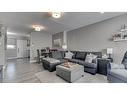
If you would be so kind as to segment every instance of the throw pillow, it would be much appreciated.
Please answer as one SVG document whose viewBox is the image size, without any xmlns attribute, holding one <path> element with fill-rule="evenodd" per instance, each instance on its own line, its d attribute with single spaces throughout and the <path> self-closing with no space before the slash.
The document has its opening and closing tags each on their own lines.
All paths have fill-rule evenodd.
<svg viewBox="0 0 127 95">
<path fill-rule="evenodd" d="M 69 51 L 65 53 L 65 58 L 70 59 L 72 59 L 72 56 L 75 55 L 71 52 Z"/>
<path fill-rule="evenodd" d="M 75 58 L 76 59 L 83 60 L 84 62 L 85 59 L 87 54 L 84 52 L 77 52 Z"/>
<path fill-rule="evenodd" d="M 97 56 L 93 54 L 89 53 L 91 54 L 87 54 L 85 61 L 87 63 L 92 63 L 93 60 L 97 58 Z"/>
<path fill-rule="evenodd" d="M 91 54 L 92 58 L 95 59 L 97 58 L 97 55 L 93 54 Z"/>
</svg>

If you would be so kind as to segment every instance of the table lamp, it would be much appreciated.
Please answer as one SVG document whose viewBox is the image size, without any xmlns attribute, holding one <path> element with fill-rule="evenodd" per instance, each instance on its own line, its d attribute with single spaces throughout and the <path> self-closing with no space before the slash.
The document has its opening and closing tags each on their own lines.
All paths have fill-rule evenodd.
<svg viewBox="0 0 127 95">
<path fill-rule="evenodd" d="M 113 53 L 113 48 L 107 48 L 107 54 L 109 57 L 110 59 L 111 57 L 111 56 Z"/>
<path fill-rule="evenodd" d="M 62 47 L 65 51 L 67 49 L 67 45 L 65 44 L 63 44 Z"/>
</svg>

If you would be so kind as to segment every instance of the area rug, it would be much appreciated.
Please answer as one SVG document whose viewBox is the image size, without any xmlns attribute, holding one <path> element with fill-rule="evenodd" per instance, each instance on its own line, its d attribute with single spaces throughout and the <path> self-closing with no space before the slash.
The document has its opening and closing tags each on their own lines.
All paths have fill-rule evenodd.
<svg viewBox="0 0 127 95">
<path fill-rule="evenodd" d="M 34 75 L 42 82 L 40 83 L 69 83 L 67 81 L 58 76 L 57 77 L 55 70 L 54 72 L 50 72 L 46 70 L 39 72 Z M 107 81 L 107 77 L 103 75 L 98 74 L 94 75 L 92 75 L 88 73 L 84 72 L 84 77 L 82 77 L 74 82 L 75 83 L 105 83 L 109 82 Z"/>
</svg>

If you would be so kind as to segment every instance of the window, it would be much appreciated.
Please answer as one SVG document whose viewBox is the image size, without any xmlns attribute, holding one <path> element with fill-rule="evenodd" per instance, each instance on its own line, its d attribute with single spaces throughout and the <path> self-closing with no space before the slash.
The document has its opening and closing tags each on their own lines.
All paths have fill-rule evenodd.
<svg viewBox="0 0 127 95">
<path fill-rule="evenodd" d="M 7 45 L 7 49 L 15 49 L 15 45 Z"/>
</svg>

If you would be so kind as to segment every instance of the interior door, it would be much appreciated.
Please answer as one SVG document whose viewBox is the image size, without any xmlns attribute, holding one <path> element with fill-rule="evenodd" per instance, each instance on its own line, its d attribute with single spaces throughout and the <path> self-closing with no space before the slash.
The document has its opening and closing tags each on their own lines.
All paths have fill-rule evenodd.
<svg viewBox="0 0 127 95">
<path fill-rule="evenodd" d="M 24 54 L 24 48 L 23 45 L 24 47 L 23 41 L 24 40 L 17 40 L 17 58 L 22 58 Z"/>
</svg>

